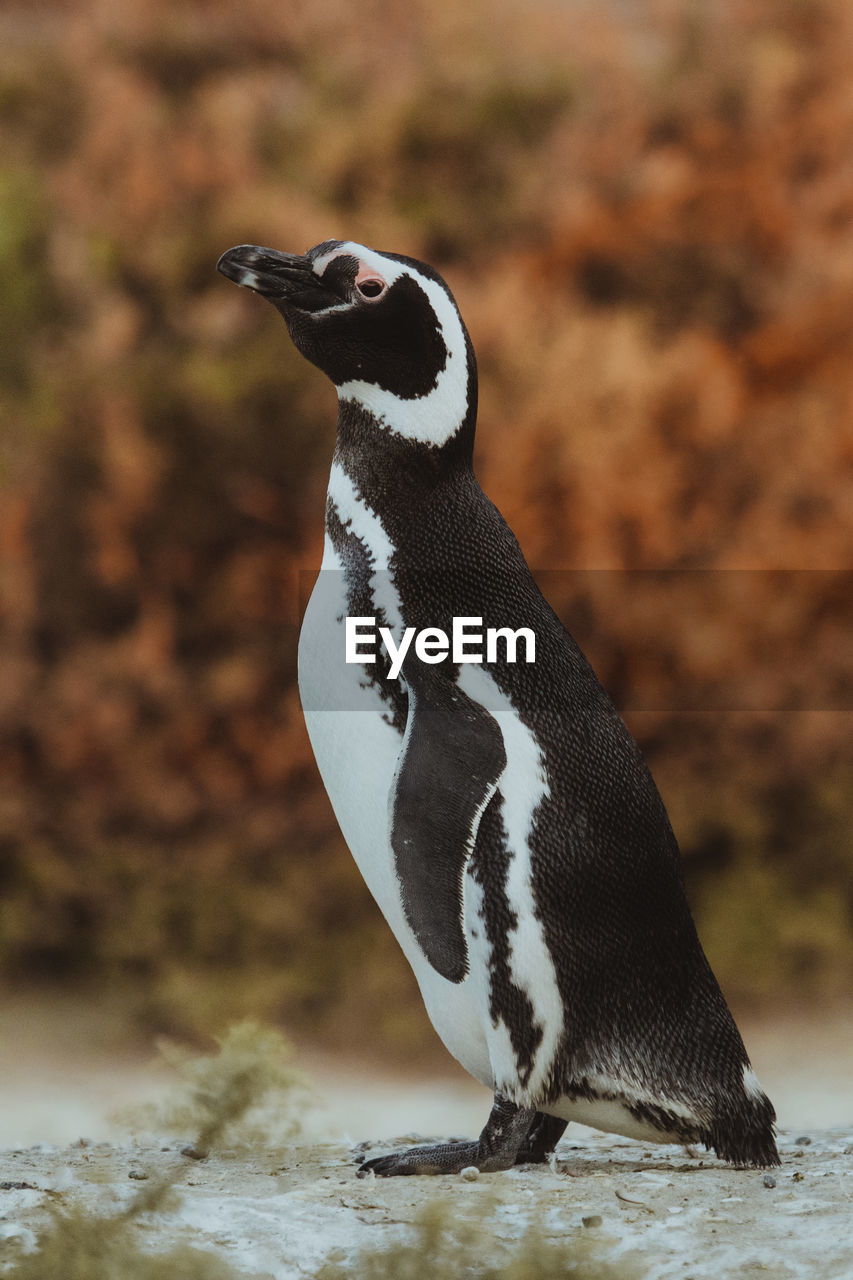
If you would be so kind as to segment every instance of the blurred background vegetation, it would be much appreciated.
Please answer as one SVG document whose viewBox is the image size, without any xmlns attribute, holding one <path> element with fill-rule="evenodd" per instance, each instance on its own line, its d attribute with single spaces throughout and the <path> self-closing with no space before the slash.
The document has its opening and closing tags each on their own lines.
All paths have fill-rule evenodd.
<svg viewBox="0 0 853 1280">
<path fill-rule="evenodd" d="M 192 1032 L 248 1013 L 285 1020 L 293 1033 L 337 1047 L 382 1042 L 419 1056 L 434 1042 L 412 980 L 346 852 L 312 761 L 294 686 L 299 607 L 320 559 L 324 489 L 334 434 L 335 393 L 293 350 L 275 312 L 216 276 L 218 254 L 247 240 L 298 251 L 333 235 L 428 259 L 448 276 L 475 340 L 482 372 L 478 473 L 646 750 L 682 844 L 689 891 L 712 963 L 738 1006 L 829 1000 L 849 990 L 853 969 L 850 561 L 853 418 L 853 10 L 845 0 L 725 0 L 589 6 L 552 0 L 370 0 L 130 0 L 4 1 L 0 29 L 0 971 L 7 984 L 74 984 L 95 998 L 126 991 L 143 1027 Z"/>
</svg>

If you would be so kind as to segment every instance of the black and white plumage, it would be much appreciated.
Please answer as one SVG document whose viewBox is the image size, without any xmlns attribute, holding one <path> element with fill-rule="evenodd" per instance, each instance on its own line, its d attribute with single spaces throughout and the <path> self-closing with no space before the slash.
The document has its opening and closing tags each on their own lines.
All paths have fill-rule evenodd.
<svg viewBox="0 0 853 1280">
<path fill-rule="evenodd" d="M 474 352 L 452 296 L 441 278 L 424 263 L 333 239 L 298 257 L 248 245 L 231 249 L 218 262 L 223 275 L 264 295 L 282 313 L 296 347 L 334 381 L 339 397 L 338 431 L 328 491 L 324 559 L 300 636 L 299 686 L 314 753 L 344 835 L 369 887 L 414 969 L 431 1021 L 452 1055 L 495 1093 L 495 1107 L 478 1141 L 385 1156 L 366 1165 L 383 1174 L 505 1168 L 523 1159 L 543 1159 L 571 1119 L 646 1140 L 700 1142 L 736 1164 L 775 1165 L 774 1111 L 751 1070 L 740 1036 L 700 945 L 683 890 L 677 845 L 659 795 L 635 743 L 583 655 L 538 591 L 512 531 L 479 487 L 471 467 L 478 390 Z M 452 629 L 453 617 L 481 617 L 483 628 L 534 629 L 536 665 L 505 661 L 431 665 L 408 653 L 399 680 L 389 679 L 387 662 L 352 666 L 344 662 L 344 618 L 375 617 L 399 639 L 404 627 Z"/>
</svg>

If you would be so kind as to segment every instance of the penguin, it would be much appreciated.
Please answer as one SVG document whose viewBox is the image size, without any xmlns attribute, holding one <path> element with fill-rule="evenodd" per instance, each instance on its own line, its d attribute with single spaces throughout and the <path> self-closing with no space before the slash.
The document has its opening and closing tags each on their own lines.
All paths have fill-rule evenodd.
<svg viewBox="0 0 853 1280">
<path fill-rule="evenodd" d="M 700 943 L 684 892 L 678 847 L 664 805 L 636 744 L 576 642 L 542 597 L 512 531 L 475 479 L 472 462 L 477 402 L 475 353 L 452 294 L 437 272 L 422 262 L 348 241 L 327 240 L 300 256 L 245 244 L 222 254 L 218 271 L 267 299 L 282 314 L 295 348 L 329 377 L 337 390 L 339 414 L 327 496 L 323 562 L 301 628 L 298 660 L 300 697 L 316 761 L 345 840 L 414 973 L 434 1028 L 453 1058 L 494 1093 L 493 1107 L 478 1140 L 410 1148 L 365 1161 L 359 1172 L 384 1176 L 506 1170 L 518 1163 L 546 1161 L 570 1120 L 647 1142 L 699 1144 L 739 1167 L 776 1165 L 775 1112 L 752 1070 L 743 1042 Z M 441 649 L 440 637 L 477 623 L 503 637 L 527 630 L 535 635 L 535 661 L 522 661 L 509 644 Z M 346 647 L 353 626 L 364 644 Z"/>
</svg>

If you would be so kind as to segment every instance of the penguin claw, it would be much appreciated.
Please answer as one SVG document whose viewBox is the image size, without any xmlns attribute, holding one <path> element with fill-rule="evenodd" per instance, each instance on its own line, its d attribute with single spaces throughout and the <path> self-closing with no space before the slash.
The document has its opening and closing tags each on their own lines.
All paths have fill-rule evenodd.
<svg viewBox="0 0 853 1280">
<path fill-rule="evenodd" d="M 362 1161 L 357 1173 L 357 1178 L 367 1178 L 373 1175 L 381 1177 L 399 1175 L 411 1175 L 416 1173 L 415 1169 L 402 1163 L 400 1159 L 393 1155 Z"/>
</svg>

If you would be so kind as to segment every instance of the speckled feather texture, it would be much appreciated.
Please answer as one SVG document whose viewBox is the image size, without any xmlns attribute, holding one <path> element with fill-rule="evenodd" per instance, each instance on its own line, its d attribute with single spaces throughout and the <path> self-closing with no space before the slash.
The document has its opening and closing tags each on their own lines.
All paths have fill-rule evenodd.
<svg viewBox="0 0 853 1280">
<path fill-rule="evenodd" d="M 476 414 L 476 364 L 467 334 L 445 284 L 425 265 L 333 240 L 306 254 L 299 302 L 262 288 L 286 318 L 293 341 L 339 387 L 339 423 L 326 515 L 326 555 L 300 640 L 300 689 L 318 764 L 350 848 L 416 973 L 431 1018 L 446 1045 L 466 1068 L 519 1108 L 630 1135 L 705 1144 L 726 1161 L 775 1165 L 774 1110 L 752 1075 L 744 1045 L 700 945 L 685 897 L 676 839 L 641 753 L 577 645 L 541 596 L 513 533 L 478 485 L 471 464 Z M 428 665 L 409 655 L 400 681 L 390 680 L 386 661 L 343 670 L 344 615 L 374 616 L 382 626 L 451 629 L 454 617 L 478 617 L 484 628 L 532 628 L 536 637 L 536 664 L 506 662 Z M 306 309 L 304 277 L 313 273 L 315 290 Z M 241 250 L 227 273 L 240 282 Z M 365 278 L 376 296 L 358 295 Z"/>
</svg>

